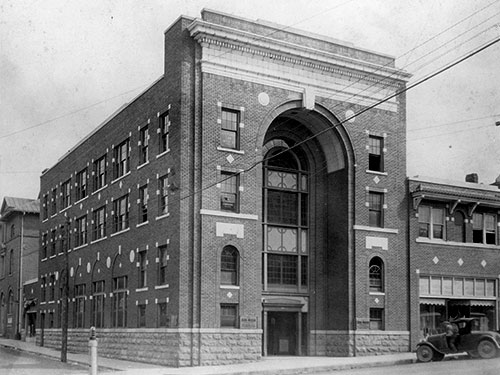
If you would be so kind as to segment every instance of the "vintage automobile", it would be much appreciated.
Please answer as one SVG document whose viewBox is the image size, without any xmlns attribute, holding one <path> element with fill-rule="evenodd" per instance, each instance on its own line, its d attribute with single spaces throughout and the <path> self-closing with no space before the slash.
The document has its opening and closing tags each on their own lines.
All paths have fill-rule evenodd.
<svg viewBox="0 0 500 375">
<path fill-rule="evenodd" d="M 455 343 L 458 352 L 453 352 L 448 346 L 445 333 L 432 335 L 417 344 L 416 354 L 419 362 L 439 361 L 443 359 L 446 354 L 454 354 L 462 352 L 467 352 L 472 358 L 482 358 L 486 359 L 493 358 L 500 353 L 500 333 L 492 331 L 476 331 L 475 328 L 478 327 L 478 318 L 459 318 L 449 322 L 458 326 L 458 334 Z"/>
</svg>

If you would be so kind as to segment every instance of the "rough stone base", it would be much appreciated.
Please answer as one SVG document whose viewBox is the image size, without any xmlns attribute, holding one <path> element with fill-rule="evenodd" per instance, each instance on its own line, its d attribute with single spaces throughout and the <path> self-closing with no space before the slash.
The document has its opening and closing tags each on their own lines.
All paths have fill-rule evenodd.
<svg viewBox="0 0 500 375">
<path fill-rule="evenodd" d="M 331 356 L 336 357 L 376 355 L 405 352 L 410 351 L 410 334 L 406 331 L 359 331 L 312 331 L 310 337 L 310 355 L 323 356 Z"/>
<path fill-rule="evenodd" d="M 258 330 L 247 331 L 243 330 L 211 330 L 155 329 L 97 329 L 98 345 L 98 356 L 151 363 L 175 367 L 217 365 L 259 360 L 261 356 L 261 342 L 262 332 Z M 82 353 L 88 351 L 89 330 L 81 329 L 69 329 L 68 334 L 68 352 Z M 46 329 L 44 335 L 44 346 L 61 350 L 61 329 Z M 41 337 L 37 336 L 37 343 L 39 346 Z"/>
</svg>

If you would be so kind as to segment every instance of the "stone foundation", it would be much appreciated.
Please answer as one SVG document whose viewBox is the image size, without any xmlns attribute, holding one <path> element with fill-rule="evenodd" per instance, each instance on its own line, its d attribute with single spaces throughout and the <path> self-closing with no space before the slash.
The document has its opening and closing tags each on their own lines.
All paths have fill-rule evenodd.
<svg viewBox="0 0 500 375">
<path fill-rule="evenodd" d="M 311 332 L 309 345 L 310 345 L 309 355 L 339 357 L 377 355 L 406 352 L 410 351 L 410 334 L 406 331 L 359 331 L 315 331 Z"/>
<path fill-rule="evenodd" d="M 249 361 L 255 361 L 261 359 L 261 342 L 262 332 L 258 330 L 224 330 L 154 329 L 97 329 L 98 345 L 98 356 L 151 363 L 174 367 L 219 365 Z M 68 329 L 68 352 L 88 352 L 89 329 Z M 44 346 L 61 350 L 61 329 L 45 329 L 44 338 Z M 41 343 L 37 332 L 37 345 Z"/>
</svg>

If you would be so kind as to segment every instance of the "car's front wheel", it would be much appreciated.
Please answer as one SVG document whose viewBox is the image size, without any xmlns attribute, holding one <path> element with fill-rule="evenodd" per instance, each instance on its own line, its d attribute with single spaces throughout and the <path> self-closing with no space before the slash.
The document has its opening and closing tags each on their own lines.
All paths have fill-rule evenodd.
<svg viewBox="0 0 500 375">
<path fill-rule="evenodd" d="M 477 351 L 479 356 L 484 359 L 488 359 L 493 358 L 497 355 L 497 349 L 494 343 L 489 340 L 484 339 L 479 342 L 479 343 L 477 347 Z"/>
<path fill-rule="evenodd" d="M 430 347 L 426 345 L 422 345 L 417 348 L 416 356 L 417 355 L 418 362 L 430 362 L 433 358 L 434 354 L 434 350 Z"/>
</svg>

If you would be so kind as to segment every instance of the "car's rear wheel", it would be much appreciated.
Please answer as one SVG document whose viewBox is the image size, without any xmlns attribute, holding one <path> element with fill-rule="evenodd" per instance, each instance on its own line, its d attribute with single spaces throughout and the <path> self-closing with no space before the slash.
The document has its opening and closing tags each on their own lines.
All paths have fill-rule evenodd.
<svg viewBox="0 0 500 375">
<path fill-rule="evenodd" d="M 477 351 L 480 357 L 484 359 L 488 359 L 493 358 L 497 355 L 497 349 L 494 343 L 489 340 L 482 339 L 479 343 L 477 347 Z"/>
<path fill-rule="evenodd" d="M 426 345 L 422 345 L 417 348 L 416 356 L 417 355 L 418 362 L 429 362 L 433 359 L 434 355 L 434 350 L 430 347 Z"/>
<path fill-rule="evenodd" d="M 479 358 L 479 356 L 478 352 L 474 350 L 475 351 L 469 351 L 468 354 L 471 358 Z"/>
</svg>

